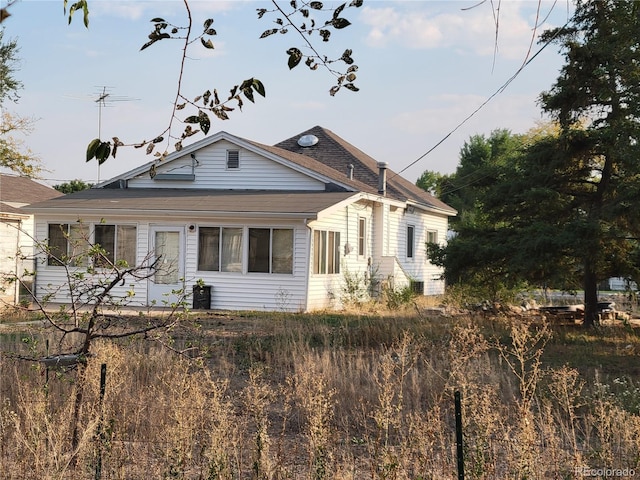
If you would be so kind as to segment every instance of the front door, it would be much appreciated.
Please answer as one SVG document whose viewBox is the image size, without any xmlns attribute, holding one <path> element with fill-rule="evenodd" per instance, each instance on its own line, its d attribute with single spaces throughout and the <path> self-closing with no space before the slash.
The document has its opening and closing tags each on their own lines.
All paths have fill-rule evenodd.
<svg viewBox="0 0 640 480">
<path fill-rule="evenodd" d="M 152 226 L 150 232 L 150 241 L 151 261 L 155 266 L 155 270 L 149 278 L 148 287 L 148 295 L 149 305 L 168 306 L 183 299 L 181 292 L 184 287 L 184 280 L 183 227 Z"/>
</svg>

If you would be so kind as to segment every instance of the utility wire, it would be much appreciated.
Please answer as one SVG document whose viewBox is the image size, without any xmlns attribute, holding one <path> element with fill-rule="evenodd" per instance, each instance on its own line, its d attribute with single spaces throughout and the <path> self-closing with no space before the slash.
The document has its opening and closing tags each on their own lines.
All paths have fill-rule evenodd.
<svg viewBox="0 0 640 480">
<path fill-rule="evenodd" d="M 411 163 L 395 174 L 392 178 L 401 174 L 416 164 L 442 144 L 455 132 L 472 118 L 492 100 L 506 89 L 533 60 L 543 51 L 570 22 L 569 19 L 561 28 L 557 30 L 557 34 L 549 39 L 539 48 L 537 52 L 533 55 L 524 63 L 519 67 L 517 71 L 477 108 L 459 123 L 450 131 L 426 152 Z"/>
</svg>

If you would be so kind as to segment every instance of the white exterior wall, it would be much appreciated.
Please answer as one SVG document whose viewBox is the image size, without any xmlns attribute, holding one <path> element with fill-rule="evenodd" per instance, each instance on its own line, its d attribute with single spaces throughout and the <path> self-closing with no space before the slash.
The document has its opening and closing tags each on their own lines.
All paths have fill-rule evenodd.
<svg viewBox="0 0 640 480">
<path fill-rule="evenodd" d="M 313 253 L 315 249 L 312 235 L 309 262 L 309 299 L 308 310 L 314 310 L 332 308 L 342 308 L 344 300 L 348 300 L 348 295 L 344 289 L 346 276 L 352 278 L 364 288 L 368 288 L 372 277 L 377 281 L 381 281 L 381 253 L 386 244 L 385 229 L 380 223 L 386 221 L 388 214 L 380 212 L 388 212 L 388 206 L 369 201 L 361 200 L 345 207 L 334 213 L 310 224 L 311 230 L 319 230 L 340 232 L 340 274 L 313 274 Z M 361 255 L 358 248 L 359 240 L 359 219 L 365 219 L 365 249 Z"/>
<path fill-rule="evenodd" d="M 428 231 L 436 231 L 439 243 L 444 244 L 448 222 L 448 217 L 417 211 L 409 213 L 402 208 L 384 203 L 376 203 L 368 201 L 359 201 L 309 225 L 313 230 L 340 231 L 341 274 L 313 274 L 313 253 L 315 248 L 312 235 L 309 262 L 309 310 L 332 308 L 340 308 L 345 295 L 343 288 L 345 284 L 345 275 L 357 276 L 361 278 L 374 276 L 376 280 L 385 286 L 398 289 L 408 286 L 411 280 L 424 281 L 424 295 L 444 294 L 444 280 L 441 279 L 442 269 L 431 264 L 427 258 L 425 245 Z M 367 227 L 365 255 L 358 256 L 358 218 L 366 218 Z M 407 258 L 407 225 L 414 225 L 414 256 L 411 260 Z M 348 243 L 352 250 L 347 254 L 344 247 Z"/>
<path fill-rule="evenodd" d="M 304 311 L 306 304 L 307 253 L 308 237 L 308 230 L 302 221 L 276 221 L 266 223 L 262 220 L 213 222 L 209 220 L 205 222 L 198 222 L 196 226 L 209 227 L 244 227 L 244 272 L 197 271 L 198 235 L 197 231 L 187 233 L 186 251 L 187 265 L 187 279 L 190 289 L 199 280 L 212 287 L 212 308 L 223 310 L 259 310 L 282 311 Z M 293 259 L 293 274 L 246 273 L 246 260 L 248 252 L 247 232 L 249 228 L 292 228 L 294 232 Z"/>
<path fill-rule="evenodd" d="M 308 190 L 315 190 L 322 191 L 325 187 L 324 183 L 316 180 L 226 141 L 221 141 L 195 152 L 197 163 L 193 169 L 195 180 L 164 180 L 152 179 L 147 172 L 127 182 L 130 188 L 200 188 L 217 189 Z M 158 165 L 157 174 L 192 174 L 193 159 L 188 154 L 182 158 L 174 160 L 168 166 Z M 239 169 L 226 169 L 226 153 L 228 149 L 239 150 Z"/>
<path fill-rule="evenodd" d="M 36 296 L 41 299 L 45 296 L 50 295 L 47 301 L 53 303 L 71 303 L 71 296 L 70 279 L 65 268 L 60 266 L 51 266 L 47 264 L 47 254 L 37 247 L 35 265 L 36 275 L 35 282 Z M 99 223 L 137 225 L 137 263 L 140 264 L 148 253 L 148 242 L 142 243 L 146 238 L 144 225 L 130 219 L 114 217 L 112 218 L 105 218 L 103 223 L 100 218 L 82 218 L 83 224 L 92 226 Z M 146 281 L 141 281 L 134 284 L 129 280 L 123 285 L 119 285 L 112 290 L 113 295 L 122 298 L 128 297 L 127 305 L 134 306 L 146 306 L 147 295 Z M 77 217 L 62 216 L 50 219 L 37 218 L 35 226 L 36 235 L 38 239 L 45 242 L 48 237 L 48 227 L 49 223 L 60 224 L 73 224 L 79 221 Z M 86 272 L 86 267 L 69 267 L 69 274 Z M 103 278 L 98 274 L 95 281 Z M 129 296 L 130 291 L 134 292 L 133 297 Z"/>
<path fill-rule="evenodd" d="M 110 224 L 135 224 L 137 228 L 137 263 L 141 264 L 150 255 L 149 236 L 150 228 L 154 226 L 171 227 L 180 227 L 184 234 L 184 276 L 186 293 L 190 295 L 194 284 L 200 280 L 212 287 L 212 308 L 220 310 L 277 310 L 298 311 L 306 309 L 306 294 L 308 230 L 302 221 L 283 220 L 266 223 L 262 220 L 213 221 L 209 219 L 205 222 L 194 219 L 190 221 L 162 221 L 162 219 L 149 219 L 143 222 L 135 222 L 123 217 L 108 217 L 102 223 Z M 197 226 L 244 227 L 245 241 L 248 228 L 292 228 L 294 232 L 294 257 L 293 274 L 267 274 L 246 272 L 246 261 L 248 250 L 247 241 L 244 242 L 244 272 L 240 273 L 204 271 L 197 271 L 198 233 Z M 55 303 L 70 303 L 67 274 L 64 267 L 47 265 L 47 255 L 40 251 L 37 264 L 37 293 L 39 297 L 54 293 L 49 301 Z M 128 297 L 127 306 L 148 306 L 147 279 L 134 283 L 127 281 L 124 286 L 118 286 L 113 290 L 113 294 L 123 298 Z M 78 218 L 57 218 L 49 220 L 39 218 L 37 226 L 39 238 L 48 238 L 48 223 L 74 223 Z M 85 224 L 97 224 L 102 219 L 96 218 L 82 218 Z M 196 226 L 192 232 L 189 228 L 190 224 Z M 86 271 L 86 267 L 71 270 Z M 128 294 L 134 292 L 133 297 Z"/>
<path fill-rule="evenodd" d="M 34 217 L 25 215 L 19 218 L 5 219 L 0 222 L 0 274 L 16 276 L 28 284 L 33 280 L 30 276 L 24 276 L 25 271 L 30 272 L 34 270 L 33 256 L 35 252 L 34 247 Z M 20 286 L 18 282 L 0 284 L 0 297 L 3 301 L 12 304 L 20 301 Z"/>
<path fill-rule="evenodd" d="M 340 241 L 340 252 L 341 264 L 344 259 L 344 248 L 347 236 L 346 231 L 346 227 L 347 209 L 345 208 L 324 219 L 311 222 L 309 226 L 313 230 L 309 234 L 310 254 L 308 260 L 308 273 L 309 271 L 307 310 L 315 310 L 331 308 L 340 308 L 341 304 L 342 272 L 345 266 L 341 265 L 341 274 L 313 274 L 313 253 L 315 250 L 314 240 L 312 232 L 314 230 L 323 230 L 340 232 L 341 236 Z M 353 248 L 355 248 L 354 244 L 350 242 Z"/>
<path fill-rule="evenodd" d="M 438 244 L 445 245 L 448 219 L 445 215 L 428 214 L 416 209 L 412 212 L 408 211 L 404 213 L 398 225 L 397 238 L 398 251 L 397 256 L 400 264 L 410 279 L 418 281 L 424 281 L 424 295 L 434 295 L 444 293 L 445 282 L 440 278 L 443 273 L 442 269 L 431 264 L 427 257 L 426 251 L 427 231 L 437 231 Z M 410 224 L 414 226 L 414 258 L 407 258 L 407 228 Z"/>
<path fill-rule="evenodd" d="M 7 275 L 11 277 L 17 274 L 19 268 L 16 258 L 20 243 L 20 234 L 21 224 L 20 220 L 7 220 L 0 221 L 0 306 L 5 302 L 12 305 L 17 299 L 17 284 L 3 281 L 1 276 Z"/>
</svg>

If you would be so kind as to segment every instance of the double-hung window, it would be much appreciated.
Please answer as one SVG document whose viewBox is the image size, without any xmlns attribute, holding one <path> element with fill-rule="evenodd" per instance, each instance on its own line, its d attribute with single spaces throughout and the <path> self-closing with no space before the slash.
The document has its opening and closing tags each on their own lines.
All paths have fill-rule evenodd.
<svg viewBox="0 0 640 480">
<path fill-rule="evenodd" d="M 428 230 L 426 233 L 426 255 L 429 260 L 432 256 L 432 251 L 433 245 L 437 245 L 438 243 L 438 232 L 435 230 Z"/>
<path fill-rule="evenodd" d="M 362 217 L 359 217 L 358 222 L 358 256 L 366 256 L 366 218 Z"/>
<path fill-rule="evenodd" d="M 107 225 L 101 224 L 95 226 L 94 237 L 94 243 L 102 248 L 99 254 L 94 255 L 94 265 L 100 267 L 108 267 L 109 265 L 136 266 L 136 240 L 137 228 L 133 225 Z"/>
<path fill-rule="evenodd" d="M 88 228 L 84 225 L 80 224 L 48 224 L 48 255 L 47 264 L 51 266 L 58 266 L 67 265 L 76 267 L 87 266 L 87 254 L 90 244 Z"/>
<path fill-rule="evenodd" d="M 314 274 L 336 274 L 340 273 L 340 232 L 316 230 L 314 232 L 314 259 L 313 270 Z"/>
</svg>

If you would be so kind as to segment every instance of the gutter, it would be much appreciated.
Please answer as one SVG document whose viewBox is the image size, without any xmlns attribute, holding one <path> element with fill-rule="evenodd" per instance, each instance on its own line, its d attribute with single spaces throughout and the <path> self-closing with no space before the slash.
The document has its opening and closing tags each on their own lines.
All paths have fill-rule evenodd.
<svg viewBox="0 0 640 480">
<path fill-rule="evenodd" d="M 229 218 L 289 218 L 306 220 L 310 218 L 317 219 L 317 213 L 303 212 L 285 212 L 235 211 L 179 210 L 135 210 L 111 208 L 110 214 L 114 216 L 127 217 L 140 219 L 141 216 L 150 217 L 163 217 L 161 218 L 173 217 L 184 219 L 186 215 L 189 218 L 199 217 L 200 218 L 216 218 L 220 217 Z M 81 218 L 84 216 L 99 216 L 103 217 L 105 214 L 105 209 L 98 209 L 76 210 L 71 215 L 68 208 L 62 209 L 53 209 L 46 209 L 30 210 L 37 215 L 51 215 L 72 216 L 75 218 Z"/>
</svg>

